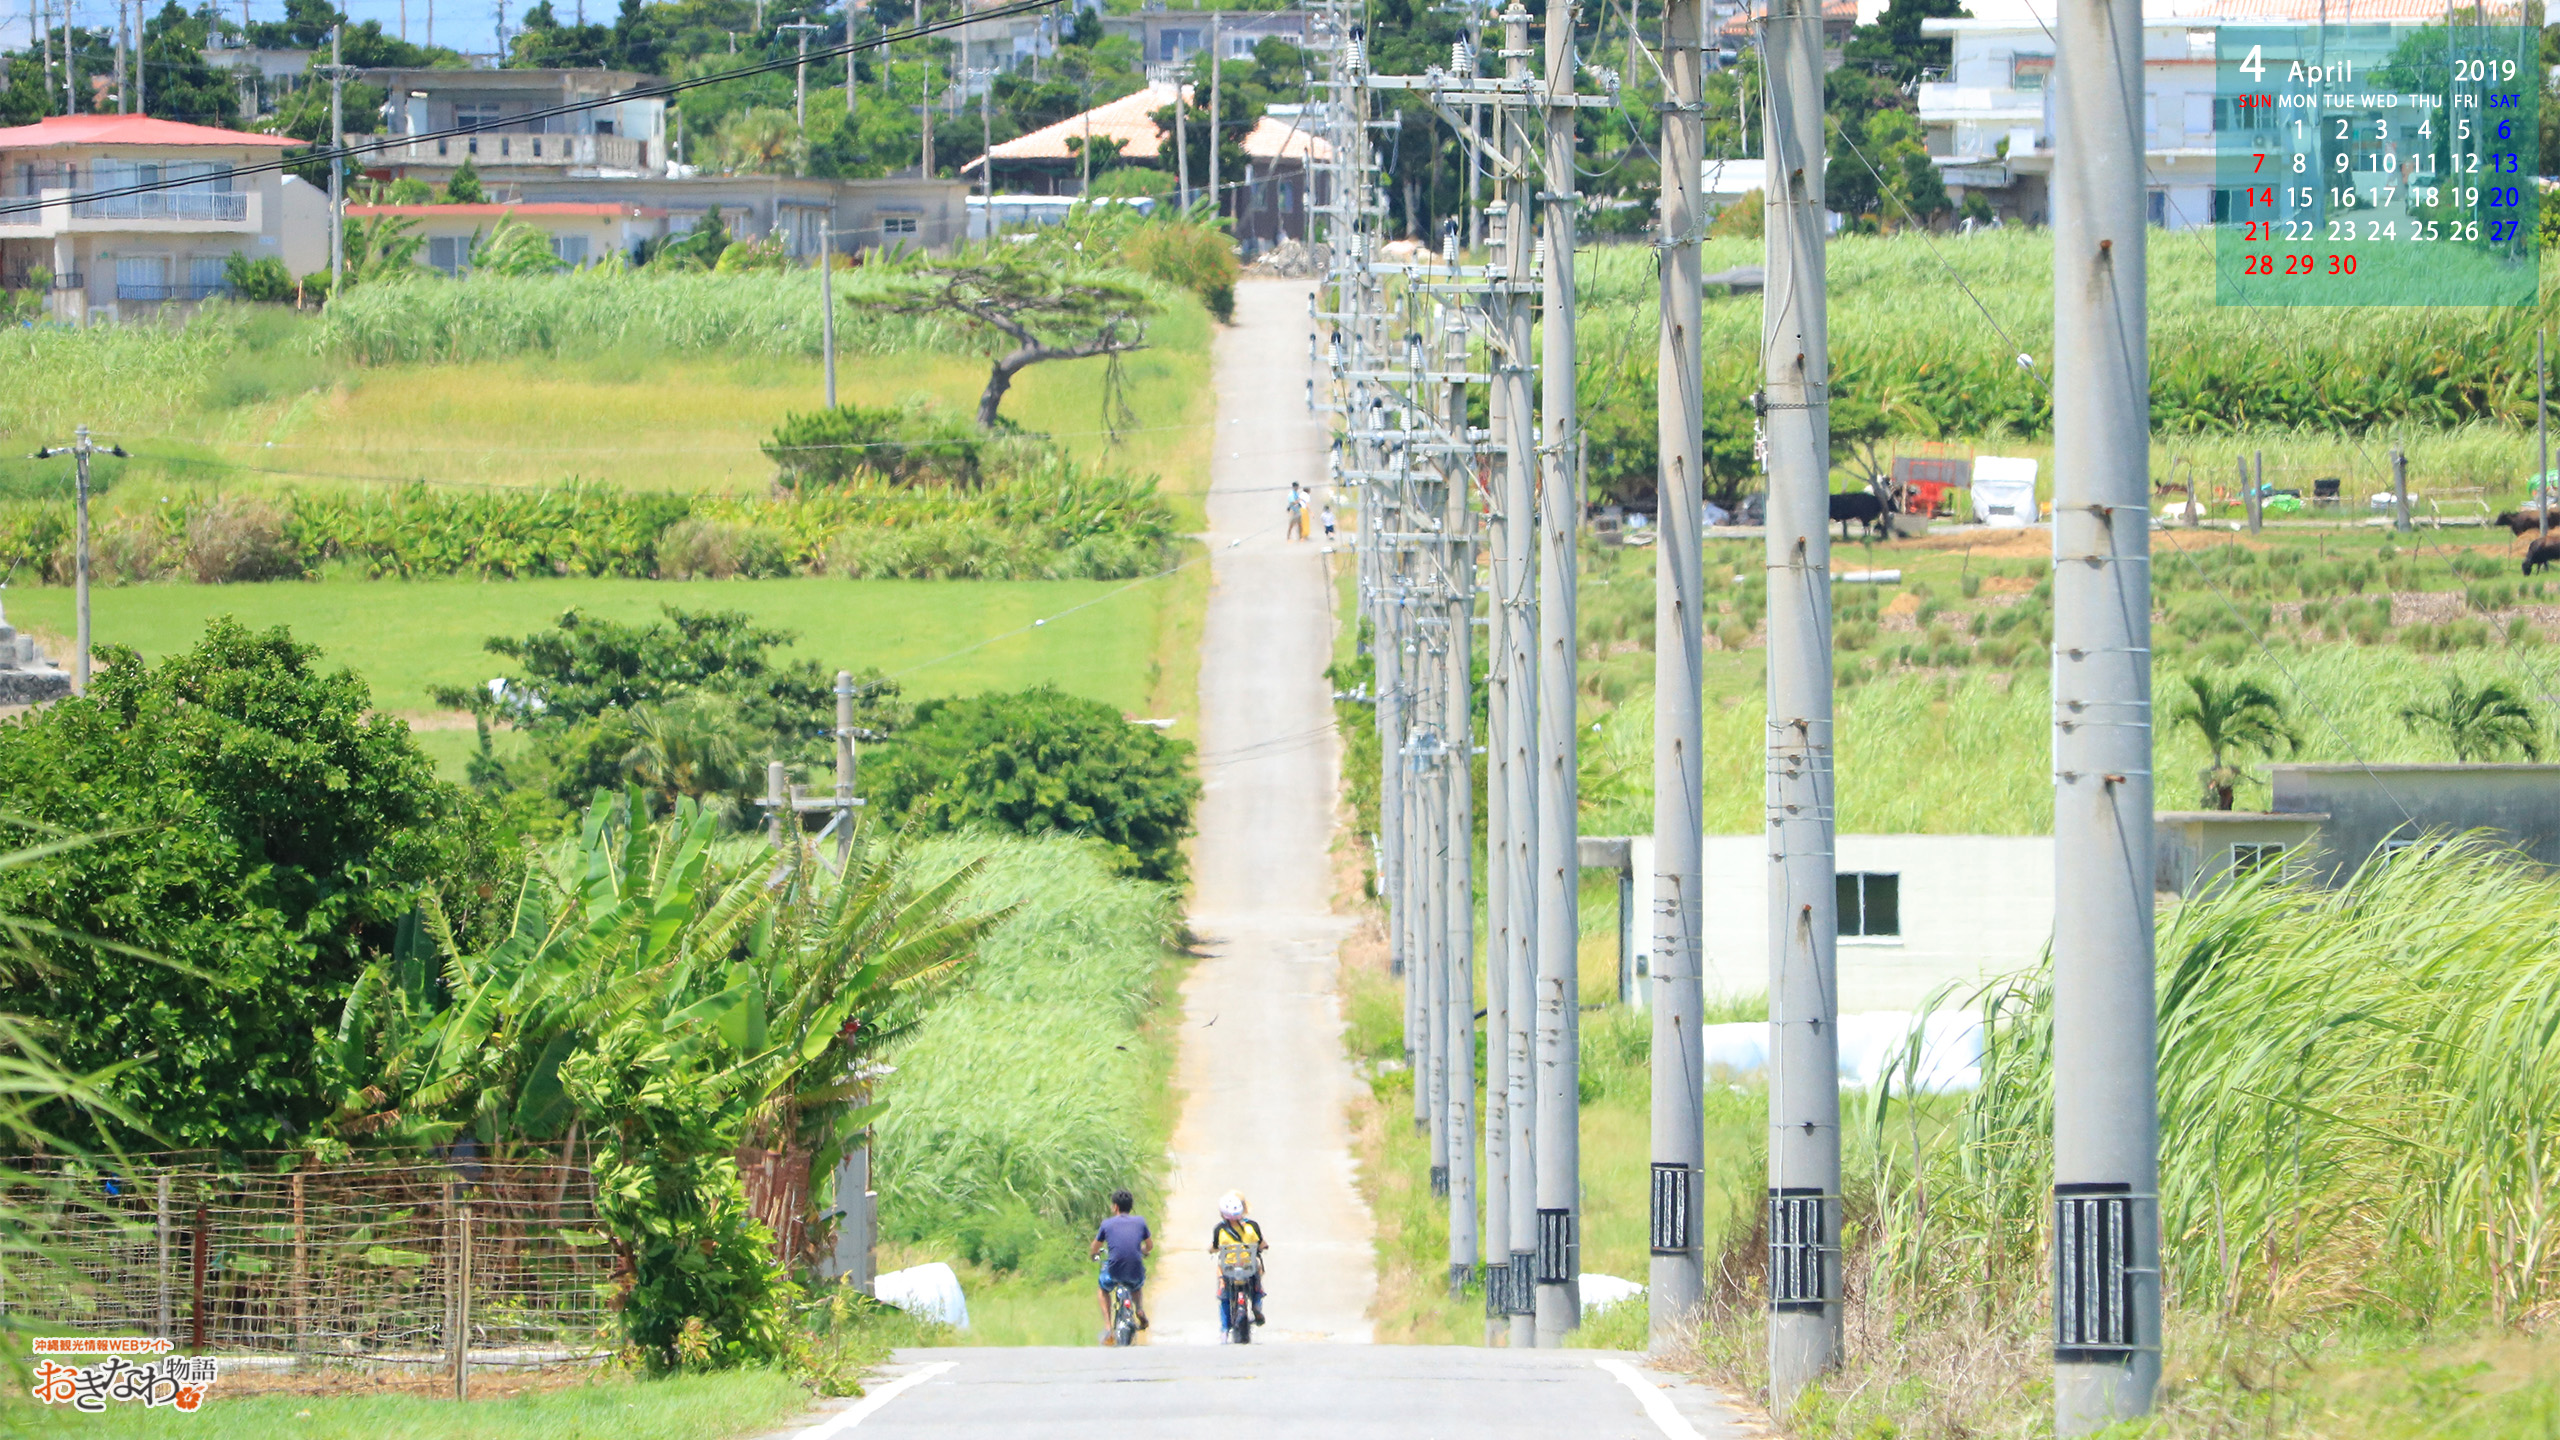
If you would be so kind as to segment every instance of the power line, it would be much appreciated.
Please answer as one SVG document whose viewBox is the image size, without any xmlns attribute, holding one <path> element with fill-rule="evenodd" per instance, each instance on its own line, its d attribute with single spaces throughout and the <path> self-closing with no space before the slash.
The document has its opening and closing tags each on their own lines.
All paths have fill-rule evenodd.
<svg viewBox="0 0 2560 1440">
<path fill-rule="evenodd" d="M 295 158 L 235 166 L 233 177 L 286 171 L 316 163 L 364 156 L 426 141 L 467 137 L 502 128 L 519 131 L 529 123 L 580 113 L 636 99 L 664 98 L 703 87 L 794 69 L 807 61 L 843 57 L 945 32 L 973 23 L 1010 18 L 1056 7 L 1060 0 L 1020 0 L 1011 4 L 939 21 L 917 23 L 904 30 L 812 50 L 806 57 L 795 54 L 752 65 L 681 80 L 661 82 L 477 123 L 398 136 L 384 136 L 335 147 L 315 144 Z M 183 188 L 205 183 L 200 177 L 146 182 L 79 193 L 65 197 L 0 204 L 0 217 L 66 203 L 77 204 Z"/>
</svg>

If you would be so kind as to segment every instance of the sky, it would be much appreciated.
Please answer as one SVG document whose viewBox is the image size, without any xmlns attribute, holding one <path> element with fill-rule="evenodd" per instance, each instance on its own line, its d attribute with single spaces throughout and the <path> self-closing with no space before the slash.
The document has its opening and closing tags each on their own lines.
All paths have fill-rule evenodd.
<svg viewBox="0 0 2560 1440">
<path fill-rule="evenodd" d="M 429 6 L 434 10 L 433 34 L 436 43 L 472 54 L 493 51 L 498 6 L 491 0 L 404 0 L 372 0 L 338 0 L 339 7 L 356 23 L 378 20 L 386 33 L 399 36 L 405 7 L 408 41 L 426 43 Z M 0 0 L 0 43 L 14 50 L 31 38 L 30 5 L 40 4 L 50 26 L 59 26 L 59 0 Z M 72 0 L 73 23 L 83 28 L 113 26 L 117 11 L 115 0 Z M 248 15 L 254 21 L 276 21 L 285 18 L 284 0 L 249 0 Z M 588 21 L 608 24 L 616 12 L 618 0 L 584 0 Z M 523 13 L 539 0 L 507 0 L 505 8 L 511 30 L 518 27 Z M 555 10 L 564 21 L 575 20 L 580 0 L 554 0 Z M 241 13 L 240 0 L 221 0 L 223 14 L 237 21 Z M 151 11 L 156 12 L 162 0 L 145 0 Z M 198 0 L 180 0 L 191 10 Z"/>
</svg>

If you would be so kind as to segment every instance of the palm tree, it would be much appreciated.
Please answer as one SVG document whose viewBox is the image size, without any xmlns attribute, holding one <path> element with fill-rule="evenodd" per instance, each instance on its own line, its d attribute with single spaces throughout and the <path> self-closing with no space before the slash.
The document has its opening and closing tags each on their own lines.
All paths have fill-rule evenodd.
<svg viewBox="0 0 2560 1440">
<path fill-rule="evenodd" d="M 2255 679 L 2238 676 L 2222 682 L 2202 672 L 2183 677 L 2190 694 L 2179 699 L 2169 715 L 2169 728 L 2193 727 L 2207 746 L 2212 763 L 2201 775 L 2204 801 L 2209 808 L 2227 811 L 2233 808 L 2235 787 L 2244 774 L 2229 758 L 2236 752 L 2254 752 L 2270 757 L 2299 743 L 2288 721 L 2281 698 Z"/>
<path fill-rule="evenodd" d="M 2512 748 L 2529 760 L 2540 758 L 2540 726 L 2528 701 L 2507 682 L 2491 679 L 2473 687 L 2457 676 L 2447 676 L 2442 697 L 2405 704 L 2398 713 L 2414 729 L 2441 730 L 2459 762 L 2495 759 Z"/>
<path fill-rule="evenodd" d="M 723 167 L 737 174 L 791 175 L 800 173 L 806 157 L 806 141 L 789 111 L 773 107 L 756 107 L 733 113 L 721 123 L 715 135 L 714 148 Z"/>
</svg>

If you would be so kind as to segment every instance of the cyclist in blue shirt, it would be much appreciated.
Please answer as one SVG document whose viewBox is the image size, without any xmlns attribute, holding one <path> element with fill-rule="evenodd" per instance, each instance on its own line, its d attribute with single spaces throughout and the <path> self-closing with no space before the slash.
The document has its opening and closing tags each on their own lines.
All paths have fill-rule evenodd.
<svg viewBox="0 0 2560 1440">
<path fill-rule="evenodd" d="M 1152 1252 L 1151 1230 L 1144 1219 L 1133 1214 L 1134 1198 L 1126 1189 L 1116 1191 L 1109 1197 L 1114 1213 L 1102 1220 L 1089 1249 L 1089 1258 L 1103 1258 L 1099 1279 L 1099 1298 L 1106 1333 L 1112 1323 L 1112 1286 L 1124 1283 L 1131 1288 L 1138 1311 L 1139 1329 L 1147 1329 L 1150 1323 L 1144 1309 L 1145 1256 Z"/>
</svg>

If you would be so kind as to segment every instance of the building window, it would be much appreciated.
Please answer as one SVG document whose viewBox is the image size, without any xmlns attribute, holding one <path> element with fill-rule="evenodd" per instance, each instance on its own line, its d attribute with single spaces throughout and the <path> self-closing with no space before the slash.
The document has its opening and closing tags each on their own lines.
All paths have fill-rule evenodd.
<svg viewBox="0 0 2560 1440">
<path fill-rule="evenodd" d="M 168 256 L 121 256 L 116 261 L 116 297 L 122 301 L 156 302 L 170 299 L 170 261 Z"/>
<path fill-rule="evenodd" d="M 2011 57 L 2011 88 L 2023 91 L 2040 91 L 2045 88 L 2054 66 L 2054 57 L 2050 55 L 2019 54 Z"/>
<path fill-rule="evenodd" d="M 2230 846 L 2231 865 L 2230 870 L 2234 876 L 2250 874 L 2262 868 L 2280 869 L 2287 847 L 2281 843 L 2265 842 L 2240 842 Z"/>
<path fill-rule="evenodd" d="M 1899 920 L 1899 873 L 1848 872 L 1835 875 L 1837 910 L 1837 934 L 1842 938 L 1900 939 L 1902 933 Z"/>
<path fill-rule="evenodd" d="M 1169 29 L 1160 32 L 1161 60 L 1176 61 L 1184 59 L 1201 48 L 1202 32 L 1192 29 Z"/>
<path fill-rule="evenodd" d="M 920 234 L 920 217 L 912 215 L 882 215 L 880 219 L 880 229 L 884 238 L 915 237 Z"/>
<path fill-rule="evenodd" d="M 454 124 L 457 128 L 486 124 L 493 124 L 503 117 L 503 105 L 496 102 L 479 103 L 457 103 L 454 107 Z"/>
<path fill-rule="evenodd" d="M 219 255 L 195 255 L 188 258 L 188 272 L 185 299 L 200 300 L 226 292 L 225 267 L 226 257 Z"/>
<path fill-rule="evenodd" d="M 430 267 L 450 277 L 458 276 L 468 263 L 469 244 L 465 237 L 430 237 L 427 246 L 427 258 Z"/>
<path fill-rule="evenodd" d="M 589 237 L 581 235 L 562 235 L 551 238 L 551 249 L 556 258 L 572 268 L 582 267 L 589 261 Z"/>
</svg>

